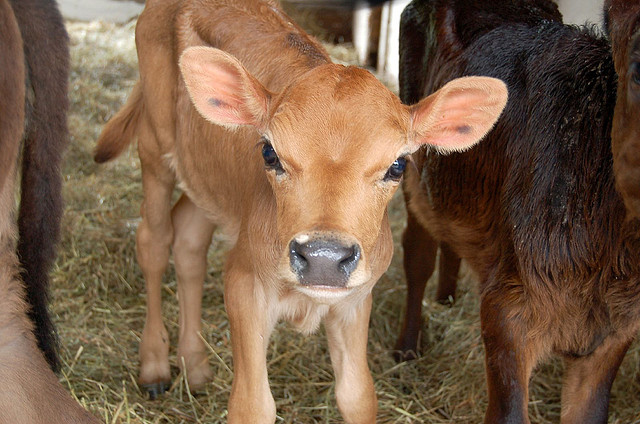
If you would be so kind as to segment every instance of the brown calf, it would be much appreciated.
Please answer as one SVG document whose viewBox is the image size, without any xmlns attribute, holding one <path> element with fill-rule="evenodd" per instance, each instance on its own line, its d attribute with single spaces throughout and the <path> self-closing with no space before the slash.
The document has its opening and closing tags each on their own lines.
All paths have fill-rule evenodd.
<svg viewBox="0 0 640 424">
<path fill-rule="evenodd" d="M 501 81 L 475 78 L 456 81 L 414 107 L 406 107 L 367 70 L 332 64 L 321 46 L 302 31 L 271 1 L 188 1 L 148 1 L 137 25 L 136 36 L 141 78 L 126 105 L 106 126 L 98 142 L 96 161 L 112 160 L 137 134 L 144 193 L 142 219 L 137 234 L 138 259 L 146 281 L 148 308 L 140 349 L 140 382 L 154 394 L 170 381 L 168 335 L 162 321 L 160 303 L 161 281 L 173 245 L 180 305 L 179 362 L 194 389 L 210 380 L 206 349 L 199 337 L 206 254 L 216 224 L 232 244 L 225 266 L 225 304 L 231 325 L 234 378 L 229 404 L 229 423 L 274 422 L 276 410 L 268 382 L 265 356 L 270 334 L 279 318 L 288 319 L 306 334 L 315 330 L 324 318 L 336 380 L 338 406 L 347 423 L 375 422 L 376 400 L 366 358 L 367 333 L 373 285 L 390 263 L 392 246 L 386 208 L 401 179 L 407 155 L 423 144 L 435 144 L 440 151 L 461 150 L 477 142 L 496 120 L 507 98 Z M 170 199 L 175 182 L 185 192 L 172 210 Z"/>
<path fill-rule="evenodd" d="M 612 132 L 612 146 L 614 157 L 614 170 L 616 177 L 616 186 L 621 193 L 628 211 L 635 217 L 640 217 L 640 0 L 607 0 L 604 7 L 607 27 L 612 45 L 614 63 L 619 78 L 617 94 L 618 98 L 614 116 Z"/>
<path fill-rule="evenodd" d="M 622 197 L 616 189 L 611 144 L 612 121 L 628 119 L 629 115 L 615 116 L 617 80 L 608 41 L 588 28 L 563 25 L 555 3 L 545 0 L 512 0 L 506 3 L 489 0 L 414 0 L 403 15 L 401 57 L 401 98 L 410 105 L 458 76 L 481 75 L 503 79 L 511 92 L 504 113 L 482 143 L 463 153 L 442 157 L 423 150 L 414 156 L 418 172 L 409 167 L 405 182 L 410 216 L 403 240 L 408 289 L 406 322 L 397 344 L 401 356 L 414 354 L 421 322 L 420 307 L 425 284 L 433 269 L 438 241 L 451 246 L 442 255 L 457 264 L 458 257 L 464 258 L 477 274 L 479 282 L 481 324 L 485 353 L 489 401 L 485 423 L 528 423 L 528 383 L 535 366 L 552 354 L 561 355 L 567 363 L 562 395 L 561 423 L 607 423 L 609 392 L 619 366 L 640 325 L 640 221 L 627 218 Z M 638 21 L 636 2 L 625 2 L 624 12 L 616 14 L 612 6 L 611 19 L 624 19 L 627 38 Z M 628 84 L 629 98 L 638 93 Z M 612 34 L 619 28 L 617 22 L 611 22 Z M 629 102 L 625 94 L 617 102 Z"/>
<path fill-rule="evenodd" d="M 16 174 L 20 145 L 25 129 L 25 112 L 26 80 L 25 57 L 23 40 L 14 11 L 7 0 L 0 0 L 0 110 L 0 365 L 0 380 L 3 386 L 0 392 L 0 423 L 31 424 L 66 423 L 99 423 L 69 396 L 58 381 L 38 347 L 33 333 L 34 327 L 28 316 L 29 305 L 26 301 L 25 288 L 19 278 L 20 271 L 16 250 L 17 233 L 15 211 Z M 46 143 L 48 139 L 39 137 L 29 141 L 34 150 L 43 149 L 35 143 Z M 35 115 L 37 119 L 48 120 L 47 116 Z M 33 87 L 36 93 L 42 92 Z M 43 206 L 30 204 L 38 208 Z"/>
</svg>

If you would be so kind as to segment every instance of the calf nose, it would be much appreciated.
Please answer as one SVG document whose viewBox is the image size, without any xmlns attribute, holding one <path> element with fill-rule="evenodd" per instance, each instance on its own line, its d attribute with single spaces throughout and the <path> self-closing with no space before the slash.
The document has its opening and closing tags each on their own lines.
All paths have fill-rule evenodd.
<svg viewBox="0 0 640 424">
<path fill-rule="evenodd" d="M 293 271 L 298 277 L 300 283 L 307 286 L 318 286 L 345 287 L 350 275 L 357 266 L 360 258 L 360 247 L 356 244 L 348 246 L 336 240 L 326 239 L 314 239 L 303 242 L 299 242 L 295 239 L 290 242 L 290 264 Z"/>
</svg>

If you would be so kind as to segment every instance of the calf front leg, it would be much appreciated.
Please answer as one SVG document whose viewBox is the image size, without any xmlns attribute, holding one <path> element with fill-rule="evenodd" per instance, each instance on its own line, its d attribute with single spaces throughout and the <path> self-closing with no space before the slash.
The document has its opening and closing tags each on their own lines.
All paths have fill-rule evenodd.
<svg viewBox="0 0 640 424">
<path fill-rule="evenodd" d="M 196 206 L 184 193 L 174 207 L 172 213 L 174 232 L 173 252 L 178 286 L 179 312 L 179 330 L 178 365 L 186 376 L 191 390 L 197 390 L 213 379 L 209 365 L 206 348 L 200 336 L 201 326 L 201 309 L 203 290 L 203 284 L 207 267 L 207 254 L 215 226 L 207 217 L 204 211 Z"/>
<path fill-rule="evenodd" d="M 266 362 L 266 352 L 270 335 L 276 320 L 275 314 L 270 310 L 270 305 L 261 281 L 258 281 L 250 266 L 241 265 L 243 259 L 235 260 L 235 258 L 242 257 L 249 250 L 236 247 L 228 257 L 225 281 L 225 305 L 230 322 L 233 358 L 234 376 L 228 408 L 228 424 L 272 424 L 276 417 L 275 403 L 269 387 Z"/>
<path fill-rule="evenodd" d="M 530 342 L 527 337 L 528 331 L 526 324 L 519 319 L 516 314 L 510 314 L 508 308 L 512 305 L 503 305 L 510 297 L 506 290 L 494 290 L 484 294 L 481 303 L 481 319 L 482 335 L 486 353 L 485 360 L 489 402 L 485 417 L 485 424 L 529 424 L 527 405 L 528 401 L 528 385 L 532 370 L 541 356 L 541 346 Z"/>
<path fill-rule="evenodd" d="M 339 409 L 346 423 L 353 424 L 368 424 L 375 423 L 377 411 L 377 400 L 371 375 L 367 362 L 367 347 L 369 320 L 372 302 L 372 297 L 371 293 L 355 311 L 340 309 L 334 306 L 325 319 L 325 325 L 332 363 L 336 379 L 336 396 Z"/>
<path fill-rule="evenodd" d="M 436 302 L 443 304 L 448 304 L 455 300 L 456 295 L 457 281 L 461 260 L 457 253 L 446 243 L 440 242 L 440 254 L 438 268 L 438 285 L 436 295 Z"/>
<path fill-rule="evenodd" d="M 611 387 L 620 365 L 632 341 L 630 337 L 609 336 L 592 354 L 580 358 L 568 359 L 562 394 L 562 401 L 561 424 L 600 424 L 607 423 L 609 400 Z"/>
<path fill-rule="evenodd" d="M 142 166 L 142 177 L 144 196 L 141 212 L 142 219 L 137 230 L 137 259 L 145 280 L 147 296 L 147 308 L 146 319 L 140 346 L 140 384 L 148 390 L 152 398 L 165 391 L 171 379 L 168 356 L 169 346 L 169 336 L 162 319 L 161 299 L 162 279 L 169 261 L 170 247 L 173 237 L 173 229 L 171 221 L 171 195 L 173 188 L 173 177 L 165 170 L 159 167 L 162 162 L 156 162 L 144 151 L 144 141 L 151 137 L 149 128 L 142 126 L 139 138 L 139 149 Z"/>
</svg>

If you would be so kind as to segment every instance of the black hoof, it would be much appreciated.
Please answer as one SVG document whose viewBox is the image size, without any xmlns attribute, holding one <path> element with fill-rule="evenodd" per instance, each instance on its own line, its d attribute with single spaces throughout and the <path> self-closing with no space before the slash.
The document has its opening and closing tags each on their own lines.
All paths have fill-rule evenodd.
<svg viewBox="0 0 640 424">
<path fill-rule="evenodd" d="M 453 306 L 455 302 L 455 298 L 449 295 L 450 296 L 444 297 L 438 297 L 436 298 L 436 302 L 442 305 L 447 306 Z"/>
<path fill-rule="evenodd" d="M 170 384 L 161 382 L 160 383 L 142 384 L 142 386 L 148 393 L 151 400 L 155 400 L 161 395 L 168 390 Z"/>
<path fill-rule="evenodd" d="M 399 363 L 414 360 L 418 358 L 418 356 L 415 350 L 394 350 L 392 353 L 393 359 L 394 357 L 395 362 Z"/>
</svg>

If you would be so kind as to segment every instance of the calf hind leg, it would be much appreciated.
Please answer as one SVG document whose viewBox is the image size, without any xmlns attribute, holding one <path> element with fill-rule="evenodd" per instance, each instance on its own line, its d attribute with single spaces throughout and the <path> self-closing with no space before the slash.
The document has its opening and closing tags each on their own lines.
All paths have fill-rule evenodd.
<svg viewBox="0 0 640 424">
<path fill-rule="evenodd" d="M 419 333 L 422 326 L 422 301 L 426 284 L 434 270 L 438 244 L 422 226 L 414 215 L 408 210 L 407 226 L 403 234 L 404 266 L 407 283 L 407 300 L 403 326 L 396 343 L 394 356 L 397 362 L 416 358 Z"/>
<path fill-rule="evenodd" d="M 178 284 L 179 311 L 179 329 L 178 364 L 186 376 L 191 390 L 197 390 L 212 379 L 212 374 L 209 366 L 206 348 L 200 336 L 201 326 L 201 305 L 203 290 L 203 284 L 207 267 L 207 254 L 215 226 L 206 216 L 204 211 L 196 206 L 187 196 L 183 195 L 173 209 L 172 218 L 174 229 L 174 238 L 173 251 Z"/>
<path fill-rule="evenodd" d="M 137 258 L 145 280 L 147 295 L 147 308 L 146 319 L 140 346 L 140 384 L 148 390 L 151 397 L 154 398 L 165 391 L 171 379 L 168 356 L 169 348 L 169 336 L 162 319 L 161 297 L 162 279 L 169 261 L 170 248 L 173 237 L 173 229 L 171 221 L 171 196 L 173 188 L 173 176 L 166 170 L 160 167 L 163 161 L 154 161 L 152 156 L 145 153 L 143 141 L 150 137 L 148 128 L 143 126 L 140 131 L 139 140 L 139 149 L 142 168 L 144 199 L 141 209 L 142 220 L 137 230 Z"/>
</svg>

